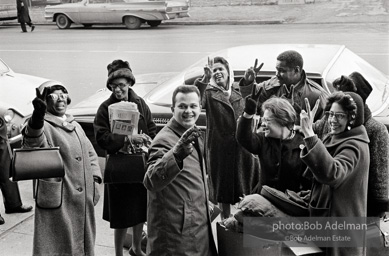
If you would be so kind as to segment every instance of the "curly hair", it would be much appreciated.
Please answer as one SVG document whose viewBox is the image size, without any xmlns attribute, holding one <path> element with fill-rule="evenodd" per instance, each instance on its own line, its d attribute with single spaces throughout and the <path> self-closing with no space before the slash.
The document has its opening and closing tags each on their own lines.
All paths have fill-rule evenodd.
<svg viewBox="0 0 389 256">
<path fill-rule="evenodd" d="M 290 130 L 292 130 L 294 126 L 297 117 L 295 109 L 292 106 L 286 99 L 284 99 L 277 97 L 272 97 L 264 102 L 262 105 L 262 111 L 268 110 L 272 113 L 274 117 L 276 122 L 282 126 L 286 127 Z"/>
<path fill-rule="evenodd" d="M 288 66 L 290 68 L 294 68 L 297 66 L 299 66 L 302 70 L 303 68 L 303 59 L 301 54 L 296 51 L 292 50 L 288 50 L 283 52 L 277 56 L 277 60 L 280 61 L 285 61 L 287 67 Z"/>
<path fill-rule="evenodd" d="M 334 93 L 330 95 L 327 99 L 327 101 L 326 105 L 324 109 L 325 111 L 329 111 L 330 110 L 333 103 L 337 103 L 344 109 L 348 116 L 349 120 L 350 121 L 354 121 L 356 117 L 357 113 L 357 105 L 354 100 L 353 97 L 348 94 L 346 94 L 343 92 L 334 92 Z"/>
</svg>

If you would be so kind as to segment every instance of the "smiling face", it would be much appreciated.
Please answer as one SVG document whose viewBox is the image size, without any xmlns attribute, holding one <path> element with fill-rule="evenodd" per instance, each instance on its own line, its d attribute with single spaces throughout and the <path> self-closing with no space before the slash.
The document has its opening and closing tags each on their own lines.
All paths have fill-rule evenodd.
<svg viewBox="0 0 389 256">
<path fill-rule="evenodd" d="M 342 106 L 335 102 L 334 102 L 331 107 L 329 111 L 330 114 L 327 113 L 329 126 L 330 126 L 330 133 L 333 134 L 338 134 L 344 132 L 348 123 L 348 118 L 347 113 L 342 107 Z"/>
<path fill-rule="evenodd" d="M 123 101 L 127 101 L 128 99 L 128 93 L 130 84 L 126 78 L 115 78 L 110 84 L 110 86 L 115 97 L 119 100 Z"/>
<path fill-rule="evenodd" d="M 279 61 L 278 59 L 276 66 L 277 73 L 276 74 L 278 78 L 280 81 L 281 85 L 284 84 L 288 86 L 292 84 L 295 84 L 299 82 L 301 78 L 300 69 L 299 67 L 292 68 L 287 66 L 286 63 L 286 61 Z"/>
<path fill-rule="evenodd" d="M 266 109 L 262 118 L 261 119 L 262 123 L 261 125 L 262 129 L 265 133 L 265 137 L 277 138 L 281 138 L 282 139 L 285 132 L 284 130 L 289 130 L 285 127 L 280 125 L 276 120 L 273 113 L 267 109 Z M 289 135 L 290 130 L 287 134 Z"/>
<path fill-rule="evenodd" d="M 221 63 L 214 63 L 212 73 L 213 71 L 213 77 L 217 85 L 218 85 L 225 88 L 227 84 L 229 75 L 228 76 L 228 72 L 225 66 Z"/>
<path fill-rule="evenodd" d="M 68 104 L 67 103 L 67 94 L 65 94 L 62 90 L 58 89 L 59 90 L 56 90 L 51 93 L 53 95 L 49 95 L 47 99 L 47 111 L 56 116 L 60 116 L 61 117 L 65 115 L 67 108 Z"/>
<path fill-rule="evenodd" d="M 187 93 L 178 92 L 175 99 L 175 104 L 172 108 L 173 116 L 177 122 L 187 129 L 194 126 L 200 114 L 201 110 L 200 99 L 197 93 L 193 92 Z"/>
</svg>

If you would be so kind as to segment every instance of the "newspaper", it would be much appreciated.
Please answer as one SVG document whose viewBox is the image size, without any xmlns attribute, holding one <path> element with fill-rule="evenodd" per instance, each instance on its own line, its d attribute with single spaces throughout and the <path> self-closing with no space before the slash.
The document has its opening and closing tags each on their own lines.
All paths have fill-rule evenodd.
<svg viewBox="0 0 389 256">
<path fill-rule="evenodd" d="M 112 104 L 108 107 L 109 119 L 111 129 L 112 133 L 116 134 L 127 135 L 137 134 L 138 132 L 139 112 L 135 103 L 129 102 L 122 102 Z"/>
</svg>

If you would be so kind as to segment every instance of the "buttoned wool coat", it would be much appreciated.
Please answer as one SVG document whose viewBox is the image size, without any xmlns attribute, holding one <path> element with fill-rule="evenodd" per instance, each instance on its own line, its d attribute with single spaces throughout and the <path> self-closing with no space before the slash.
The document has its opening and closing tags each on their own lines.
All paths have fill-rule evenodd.
<svg viewBox="0 0 389 256">
<path fill-rule="evenodd" d="M 66 115 L 66 121 L 46 112 L 43 128 L 38 130 L 31 129 L 28 125 L 23 131 L 23 147 L 29 148 L 38 147 L 59 146 L 64 165 L 65 173 L 65 178 L 39 180 L 37 185 L 34 230 L 33 255 L 65 255 L 69 256 L 86 255 L 94 255 L 94 250 L 96 231 L 96 224 L 94 207 L 97 203 L 99 198 L 98 185 L 93 179 L 101 180 L 101 172 L 99 167 L 97 154 L 82 128 L 71 115 Z"/>
<path fill-rule="evenodd" d="M 28 2 L 27 0 L 17 0 L 17 12 L 18 22 L 23 23 L 27 23 L 31 22 L 31 19 L 29 15 Z M 24 6 L 21 5 L 22 1 Z"/>
<path fill-rule="evenodd" d="M 148 162 L 148 168 L 144 180 L 144 184 L 148 191 L 148 207 L 147 222 L 148 234 L 147 255 L 152 256 L 213 256 L 217 255 L 216 247 L 214 242 L 209 212 L 208 195 L 205 166 L 203 162 L 202 140 L 200 139 L 196 150 L 186 157 L 181 164 L 178 164 L 173 154 L 173 148 L 186 129 L 182 126 L 173 118 L 168 123 L 157 135 L 152 143 L 149 151 L 150 155 Z"/>
<path fill-rule="evenodd" d="M 200 90 L 204 92 L 202 96 L 202 107 L 206 109 L 206 113 L 207 123 L 205 149 L 207 170 L 209 174 L 212 189 L 211 194 L 212 201 L 222 203 L 233 204 L 239 201 L 241 196 L 252 193 L 252 189 L 258 185 L 260 172 L 259 162 L 258 158 L 253 155 L 239 144 L 236 139 L 237 120 L 243 112 L 244 106 L 244 100 L 237 84 L 233 82 L 230 97 L 218 88 L 209 84 L 208 85 L 196 80 L 195 84 Z"/>
</svg>

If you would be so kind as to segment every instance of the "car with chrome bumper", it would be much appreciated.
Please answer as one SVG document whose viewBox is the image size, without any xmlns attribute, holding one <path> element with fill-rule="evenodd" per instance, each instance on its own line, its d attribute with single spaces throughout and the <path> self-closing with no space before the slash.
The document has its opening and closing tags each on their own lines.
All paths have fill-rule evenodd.
<svg viewBox="0 0 389 256">
<path fill-rule="evenodd" d="M 67 29 L 73 24 L 83 25 L 85 27 L 90 27 L 94 25 L 124 24 L 129 29 L 138 29 L 145 23 L 152 27 L 157 27 L 164 21 L 179 18 L 189 17 L 189 0 L 164 1 L 142 0 L 80 0 L 79 2 L 73 3 L 69 3 L 45 7 L 45 19 L 49 21 L 56 22 L 58 29 Z"/>
</svg>

